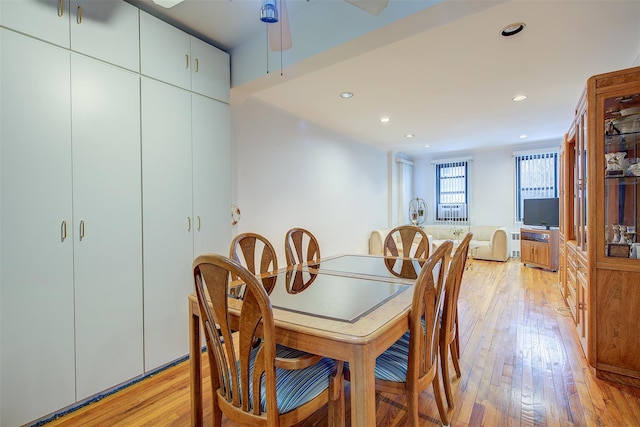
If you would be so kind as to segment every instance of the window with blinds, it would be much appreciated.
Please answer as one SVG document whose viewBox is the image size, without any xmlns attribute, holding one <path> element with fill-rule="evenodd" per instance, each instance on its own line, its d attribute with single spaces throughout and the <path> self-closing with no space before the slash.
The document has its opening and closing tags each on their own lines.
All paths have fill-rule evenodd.
<svg viewBox="0 0 640 427">
<path fill-rule="evenodd" d="M 515 154 L 516 181 L 516 221 L 521 222 L 523 218 L 523 207 L 525 199 L 546 198 L 553 198 L 558 197 L 558 152 L 546 152 L 548 153 L 526 154 Z"/>
<path fill-rule="evenodd" d="M 440 163 L 436 164 L 436 197 L 437 201 L 436 218 L 437 221 L 468 221 L 468 161 L 465 160 Z"/>
</svg>

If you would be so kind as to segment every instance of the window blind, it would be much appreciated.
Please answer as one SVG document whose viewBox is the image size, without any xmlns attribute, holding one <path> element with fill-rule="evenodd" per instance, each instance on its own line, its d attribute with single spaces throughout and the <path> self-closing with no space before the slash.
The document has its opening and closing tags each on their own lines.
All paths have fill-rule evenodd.
<svg viewBox="0 0 640 427">
<path fill-rule="evenodd" d="M 436 220 L 441 221 L 467 221 L 468 217 L 468 193 L 467 189 L 468 177 L 468 161 L 464 160 L 436 163 L 436 181 L 437 185 L 436 192 L 437 205 L 436 210 Z"/>
<path fill-rule="evenodd" d="M 516 176 L 516 221 L 522 221 L 524 200 L 535 198 L 553 198 L 558 197 L 558 181 L 557 177 L 558 169 L 558 152 L 545 152 L 547 153 L 524 154 L 515 154 Z"/>
</svg>

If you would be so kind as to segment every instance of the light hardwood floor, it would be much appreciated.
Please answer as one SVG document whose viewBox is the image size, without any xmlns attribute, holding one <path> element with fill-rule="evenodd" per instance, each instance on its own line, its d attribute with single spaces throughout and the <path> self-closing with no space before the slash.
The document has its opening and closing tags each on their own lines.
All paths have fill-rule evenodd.
<svg viewBox="0 0 640 427">
<path fill-rule="evenodd" d="M 475 260 L 472 269 L 465 272 L 459 300 L 462 378 L 454 380 L 453 386 L 456 403 L 451 426 L 640 426 L 640 389 L 599 380 L 588 366 L 578 343 L 571 318 L 561 299 L 557 284 L 558 274 L 524 266 L 517 260 L 501 263 Z M 51 422 L 46 426 L 188 426 L 190 422 L 189 379 L 188 362 L 184 362 L 94 403 Z M 379 393 L 377 397 L 377 426 L 404 426 L 408 423 L 404 398 Z M 421 426 L 440 425 L 432 392 L 429 388 L 421 394 L 420 405 Z M 326 411 L 321 410 L 299 427 L 326 426 Z M 205 426 L 211 423 L 211 407 L 205 403 Z M 207 364 L 205 356 L 205 393 L 210 393 Z M 350 417 L 347 404 L 347 422 Z"/>
</svg>

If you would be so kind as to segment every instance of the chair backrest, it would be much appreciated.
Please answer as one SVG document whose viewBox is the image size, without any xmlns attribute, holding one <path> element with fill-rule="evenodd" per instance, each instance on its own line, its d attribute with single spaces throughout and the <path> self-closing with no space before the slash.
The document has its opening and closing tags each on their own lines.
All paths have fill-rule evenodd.
<svg viewBox="0 0 640 427">
<path fill-rule="evenodd" d="M 408 225 L 393 228 L 386 236 L 383 246 L 383 255 L 386 256 L 427 259 L 430 253 L 430 243 L 427 235 L 422 229 L 416 226 Z"/>
<path fill-rule="evenodd" d="M 298 264 L 318 262 L 320 261 L 320 249 L 319 244 L 315 236 L 308 230 L 301 228 L 293 228 L 286 232 L 285 243 L 285 251 L 286 261 L 288 266 Z"/>
<path fill-rule="evenodd" d="M 439 317 L 443 306 L 445 289 L 445 279 L 453 245 L 451 241 L 447 240 L 441 244 L 425 263 L 415 283 L 410 316 L 410 330 L 409 357 L 407 369 L 407 388 L 411 390 L 422 389 L 421 385 L 423 381 L 430 381 L 433 375 L 437 374 L 437 368 L 439 344 Z"/>
<path fill-rule="evenodd" d="M 243 233 L 237 235 L 232 241 L 230 247 L 229 258 L 233 259 L 248 269 L 253 275 L 264 275 L 277 272 L 278 270 L 277 254 L 272 244 L 264 237 L 255 233 Z M 270 294 L 276 281 L 275 278 L 267 278 L 260 279 L 268 294 Z"/>
<path fill-rule="evenodd" d="M 441 323 L 442 333 L 453 336 L 456 327 L 457 311 L 457 304 L 461 283 L 465 269 L 469 251 L 469 245 L 474 233 L 468 232 L 456 249 L 454 254 L 451 260 L 447 275 L 445 290 L 445 299 L 443 307 L 442 318 Z"/>
<path fill-rule="evenodd" d="M 276 355 L 275 327 L 269 298 L 265 290 L 253 273 L 234 260 L 215 254 L 201 255 L 193 262 L 194 281 L 211 369 L 211 381 L 214 398 L 228 410 L 235 409 L 238 413 L 237 420 L 246 423 L 255 417 L 256 424 L 264 424 L 264 414 L 261 409 L 260 376 L 265 375 L 262 379 L 266 392 L 266 417 L 278 416 L 276 397 L 275 359 Z M 242 302 L 238 301 L 241 312 L 238 325 L 230 325 L 229 304 L 230 276 L 237 277 L 246 284 L 246 291 Z M 234 340 L 231 334 L 235 331 L 239 331 L 239 339 Z M 255 363 L 250 362 L 252 358 L 254 352 Z"/>
</svg>

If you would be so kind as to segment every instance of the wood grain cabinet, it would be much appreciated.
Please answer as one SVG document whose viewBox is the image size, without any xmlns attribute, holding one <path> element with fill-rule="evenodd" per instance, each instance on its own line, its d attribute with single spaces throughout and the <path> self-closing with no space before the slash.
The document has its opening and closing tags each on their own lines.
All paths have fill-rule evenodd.
<svg viewBox="0 0 640 427">
<path fill-rule="evenodd" d="M 521 256 L 521 260 L 524 264 L 551 270 L 555 271 L 558 270 L 558 229 L 547 230 L 539 229 L 527 229 L 523 228 L 520 230 Z"/>
<path fill-rule="evenodd" d="M 567 268 L 565 283 L 567 294 L 566 300 L 574 315 L 579 337 L 589 362 L 595 369 L 598 377 L 640 387 L 640 335 L 637 331 L 640 319 L 640 260 L 636 256 L 637 231 L 640 224 L 640 94 L 640 67 L 593 76 L 589 79 L 576 108 L 574 121 L 561 147 L 562 170 L 561 223 L 560 232 L 565 246 L 564 255 Z"/>
<path fill-rule="evenodd" d="M 578 301 L 578 290 L 577 273 L 578 267 L 577 262 L 577 255 L 575 241 L 569 241 L 566 247 L 566 262 L 567 266 L 566 285 L 566 302 L 572 314 L 574 322 L 576 323 L 580 317 L 578 314 L 578 309 L 577 305 Z"/>
</svg>

